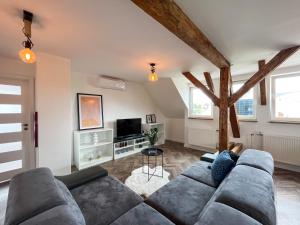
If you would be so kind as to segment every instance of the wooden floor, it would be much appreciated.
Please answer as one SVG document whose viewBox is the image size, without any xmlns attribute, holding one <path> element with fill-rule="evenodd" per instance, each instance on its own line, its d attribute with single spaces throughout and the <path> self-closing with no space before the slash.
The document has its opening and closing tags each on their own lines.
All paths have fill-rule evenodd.
<svg viewBox="0 0 300 225">
<path fill-rule="evenodd" d="M 276 197 L 278 225 L 300 225 L 300 173 L 296 173 L 280 169 L 275 169 L 274 179 L 276 191 Z M 171 173 L 169 179 L 173 179 L 181 173 L 185 169 L 189 167 L 193 162 L 197 161 L 204 152 L 201 151 L 184 148 L 182 144 L 172 142 L 168 142 L 161 147 L 164 151 L 164 169 Z M 123 182 L 130 176 L 132 170 L 141 167 L 142 163 L 142 157 L 139 153 L 135 155 L 103 164 L 101 165 L 108 170 L 110 175 L 113 175 Z M 0 185 L 0 224 L 3 224 L 3 220 L 5 212 L 7 195 L 8 189 L 7 185 Z"/>
</svg>

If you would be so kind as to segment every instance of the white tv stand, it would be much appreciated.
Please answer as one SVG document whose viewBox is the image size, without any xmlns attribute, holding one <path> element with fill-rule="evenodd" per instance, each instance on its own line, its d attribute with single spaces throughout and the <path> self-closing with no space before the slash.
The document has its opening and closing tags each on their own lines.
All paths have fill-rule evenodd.
<svg viewBox="0 0 300 225">
<path fill-rule="evenodd" d="M 114 141 L 114 159 L 118 159 L 121 158 L 134 154 L 141 152 L 141 150 L 142 150 L 150 146 L 150 142 L 149 142 L 147 137 L 145 136 L 137 136 L 139 137 L 135 137 L 117 140 Z"/>
</svg>

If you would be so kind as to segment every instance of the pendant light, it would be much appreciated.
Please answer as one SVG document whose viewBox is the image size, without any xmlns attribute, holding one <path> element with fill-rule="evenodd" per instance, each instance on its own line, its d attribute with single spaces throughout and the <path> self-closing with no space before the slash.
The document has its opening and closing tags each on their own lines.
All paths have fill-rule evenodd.
<svg viewBox="0 0 300 225">
<path fill-rule="evenodd" d="M 32 13 L 25 10 L 23 12 L 23 18 L 24 26 L 22 30 L 27 40 L 23 41 L 22 44 L 24 48 L 25 49 L 20 50 L 19 52 L 19 56 L 22 61 L 26 63 L 34 63 L 36 60 L 36 56 L 32 49 L 34 45 L 32 41 L 31 40 L 31 26 L 33 18 L 33 14 Z"/>
<path fill-rule="evenodd" d="M 148 76 L 148 80 L 152 82 L 157 81 L 158 80 L 158 76 L 155 71 L 156 69 L 155 68 L 156 64 L 154 63 L 150 63 L 151 71 L 151 72 Z"/>
</svg>

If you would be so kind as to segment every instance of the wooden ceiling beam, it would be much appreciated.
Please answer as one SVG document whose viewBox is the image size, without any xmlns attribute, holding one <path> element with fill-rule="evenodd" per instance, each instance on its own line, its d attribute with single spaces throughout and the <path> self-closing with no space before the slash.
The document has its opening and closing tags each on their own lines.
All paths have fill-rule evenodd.
<svg viewBox="0 0 300 225">
<path fill-rule="evenodd" d="M 266 87 L 266 85 L 265 78 L 261 80 L 260 83 L 260 101 L 261 105 L 267 105 Z M 259 62 L 258 60 L 259 70 L 263 69 L 262 68 L 265 64 L 265 60 L 260 60 Z"/>
<path fill-rule="evenodd" d="M 229 107 L 234 104 L 237 100 L 245 94 L 253 87 L 259 82 L 263 79 L 271 72 L 284 62 L 284 61 L 292 55 L 298 50 L 299 50 L 300 46 L 296 46 L 282 50 L 275 56 L 257 72 L 235 93 L 231 96 L 229 97 L 228 101 Z"/>
<path fill-rule="evenodd" d="M 189 18 L 175 2 L 174 0 L 130 0 L 161 24 L 171 32 L 183 41 L 200 54 L 212 63 L 219 68 L 225 67 L 229 67 L 230 65 L 229 61 L 217 50 L 204 34 Z"/>
<path fill-rule="evenodd" d="M 204 76 L 208 87 L 213 93 L 215 92 L 214 85 L 212 80 L 211 75 L 209 72 L 204 72 Z"/>
<path fill-rule="evenodd" d="M 229 118 L 231 126 L 232 133 L 234 138 L 240 138 L 240 128 L 237 116 L 236 108 L 234 104 L 229 108 Z M 233 93 L 233 84 L 231 72 L 229 74 L 229 89 L 230 97 Z"/>
<path fill-rule="evenodd" d="M 201 82 L 189 72 L 186 72 L 182 73 L 188 80 L 198 88 L 202 90 L 212 101 L 215 105 L 219 106 L 219 98 L 210 90 Z"/>
</svg>

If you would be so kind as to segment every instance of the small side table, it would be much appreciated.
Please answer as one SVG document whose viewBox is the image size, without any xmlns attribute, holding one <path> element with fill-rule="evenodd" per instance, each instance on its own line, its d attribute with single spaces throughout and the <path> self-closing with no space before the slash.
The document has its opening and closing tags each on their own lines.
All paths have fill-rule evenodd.
<svg viewBox="0 0 300 225">
<path fill-rule="evenodd" d="M 153 176 L 162 177 L 163 177 L 163 150 L 155 147 L 149 147 L 151 148 L 146 148 L 141 151 L 143 157 L 142 162 L 143 167 L 142 172 L 146 174 L 148 174 L 148 182 Z M 160 155 L 161 157 L 161 161 L 162 171 L 161 176 L 155 174 L 157 165 L 157 159 Z M 150 157 L 155 157 L 155 168 L 153 173 L 151 173 L 149 172 L 150 166 Z M 147 156 L 148 171 L 146 172 L 144 172 L 144 164 L 145 164 L 144 160 L 144 156 Z"/>
</svg>

